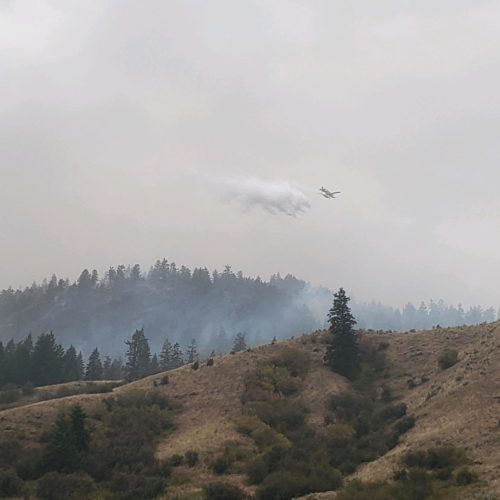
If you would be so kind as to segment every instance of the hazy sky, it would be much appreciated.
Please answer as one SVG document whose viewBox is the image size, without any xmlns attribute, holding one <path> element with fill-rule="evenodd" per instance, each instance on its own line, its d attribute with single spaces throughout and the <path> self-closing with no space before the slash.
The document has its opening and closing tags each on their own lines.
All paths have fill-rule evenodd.
<svg viewBox="0 0 500 500">
<path fill-rule="evenodd" d="M 53 273 L 74 278 L 83 267 L 101 269 L 120 263 L 148 264 L 163 256 L 180 264 L 220 267 L 227 263 L 249 274 L 294 273 L 317 284 L 346 287 L 357 297 L 395 304 L 432 298 L 500 306 L 500 138 L 500 5 L 499 1 L 431 0 L 410 1 L 176 0 L 0 0 L 0 287 L 26 285 Z M 289 186 L 307 195 L 311 207 L 295 218 L 232 201 L 224 195 L 221 185 L 239 185 L 247 182 Z M 343 192 L 337 200 L 326 200 L 308 189 L 323 185 Z"/>
</svg>

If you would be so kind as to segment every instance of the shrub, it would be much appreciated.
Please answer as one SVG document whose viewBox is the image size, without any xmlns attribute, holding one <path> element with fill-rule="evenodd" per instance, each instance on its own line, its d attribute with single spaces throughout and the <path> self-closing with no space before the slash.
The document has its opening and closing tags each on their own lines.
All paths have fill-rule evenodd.
<svg viewBox="0 0 500 500">
<path fill-rule="evenodd" d="M 0 468 L 4 467 L 7 468 L 13 464 L 19 457 L 20 455 L 19 443 L 14 439 L 4 439 L 0 441 Z"/>
<path fill-rule="evenodd" d="M 35 391 L 33 383 L 28 381 L 23 385 L 22 390 L 23 395 L 28 396 L 34 394 Z"/>
<path fill-rule="evenodd" d="M 470 484 L 478 480 L 478 476 L 467 467 L 463 465 L 457 472 L 455 478 L 457 484 L 462 486 Z"/>
<path fill-rule="evenodd" d="M 374 413 L 374 417 L 377 421 L 382 422 L 392 421 L 402 417 L 406 414 L 407 408 L 406 403 L 399 403 L 395 405 L 388 405 L 381 408 Z"/>
<path fill-rule="evenodd" d="M 262 421 L 277 431 L 284 434 L 297 429 L 304 425 L 307 413 L 307 409 L 299 402 L 280 399 L 281 400 L 263 401 L 255 402 L 250 407 Z"/>
<path fill-rule="evenodd" d="M 389 403 L 393 398 L 393 392 L 390 386 L 384 384 L 381 389 L 381 398 L 384 403 Z"/>
<path fill-rule="evenodd" d="M 161 377 L 160 382 L 161 385 L 168 385 L 169 383 L 169 376 L 170 375 L 166 374 Z"/>
<path fill-rule="evenodd" d="M 339 448 L 348 446 L 351 443 L 355 436 L 355 432 L 351 424 L 347 423 L 340 422 L 332 425 L 328 426 L 327 431 L 327 437 L 329 444 L 335 448 Z"/>
<path fill-rule="evenodd" d="M 10 469 L 0 470 L 0 498 L 9 497 L 20 496 L 22 492 L 23 487 L 23 483 L 14 470 Z"/>
<path fill-rule="evenodd" d="M 274 366 L 286 368 L 292 377 L 296 377 L 304 375 L 308 371 L 310 364 L 310 360 L 309 356 L 305 351 L 294 348 L 286 347 L 279 354 L 272 358 L 271 362 Z"/>
<path fill-rule="evenodd" d="M 79 500 L 83 500 L 92 497 L 95 491 L 95 484 L 91 477 L 86 474 L 63 474 L 56 472 L 49 472 L 40 478 L 37 482 L 36 493 L 39 498 L 45 500 L 66 500 L 70 499 Z"/>
<path fill-rule="evenodd" d="M 439 356 L 438 361 L 439 367 L 443 370 L 447 369 L 451 367 L 457 363 L 458 357 L 458 352 L 454 349 L 447 349 Z"/>
<path fill-rule="evenodd" d="M 214 473 L 220 475 L 224 474 L 228 471 L 229 467 L 229 460 L 224 456 L 220 457 L 218 457 L 214 462 L 213 466 L 212 466 Z"/>
<path fill-rule="evenodd" d="M 207 361 L 207 366 L 213 366 L 214 364 L 214 360 L 213 358 L 209 358 Z"/>
<path fill-rule="evenodd" d="M 394 427 L 395 429 L 400 435 L 405 433 L 409 430 L 414 427 L 415 423 L 415 417 L 413 416 L 405 416 L 395 422 Z"/>
<path fill-rule="evenodd" d="M 122 500 L 139 500 L 137 499 L 149 500 L 158 497 L 163 492 L 165 485 L 165 481 L 163 477 L 156 475 L 145 475 L 142 473 L 129 473 L 115 472 L 112 477 L 112 489 L 120 494 L 116 497 Z"/>
<path fill-rule="evenodd" d="M 408 467 L 417 467 L 429 470 L 441 469 L 449 467 L 455 467 L 466 462 L 464 451 L 453 446 L 439 446 L 431 448 L 427 450 L 418 450 L 408 452 L 405 457 L 405 462 Z"/>
<path fill-rule="evenodd" d="M 216 482 L 206 485 L 203 489 L 203 500 L 243 500 L 247 498 L 247 496 L 241 489 L 234 485 L 228 483 L 220 482 Z"/>
<path fill-rule="evenodd" d="M 195 361 L 191 366 L 192 369 L 194 370 L 198 370 L 199 368 L 199 361 Z"/>
<path fill-rule="evenodd" d="M 0 392 L 0 404 L 10 404 L 15 402 L 18 401 L 21 396 L 21 394 L 20 390 L 16 387 L 10 387 L 6 389 L 5 389 Z"/>
<path fill-rule="evenodd" d="M 332 468 L 322 469 L 313 469 L 311 470 L 282 470 L 273 472 L 267 476 L 262 485 L 257 489 L 256 496 L 257 500 L 279 500 L 297 497 L 301 496 L 312 491 L 317 492 L 337 490 L 342 483 L 342 477 L 339 471 Z"/>
<path fill-rule="evenodd" d="M 173 467 L 176 467 L 181 466 L 184 460 L 184 458 L 182 455 L 178 454 L 174 454 L 169 458 L 168 463 L 170 465 Z"/>
<path fill-rule="evenodd" d="M 188 450 L 184 455 L 186 462 L 189 467 L 194 467 L 198 462 L 199 457 L 198 452 L 197 452 L 193 450 Z"/>
</svg>

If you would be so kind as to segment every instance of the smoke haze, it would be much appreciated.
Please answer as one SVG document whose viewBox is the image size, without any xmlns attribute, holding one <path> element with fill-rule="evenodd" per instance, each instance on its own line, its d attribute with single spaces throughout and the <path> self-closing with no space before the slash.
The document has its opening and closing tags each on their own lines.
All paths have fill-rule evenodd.
<svg viewBox="0 0 500 500">
<path fill-rule="evenodd" d="M 160 254 L 187 265 L 223 269 L 228 262 L 250 276 L 292 273 L 316 285 L 345 288 L 360 301 L 376 300 L 394 307 L 439 296 L 449 303 L 500 305 L 500 241 L 497 228 L 500 219 L 498 151 L 500 67 L 500 2 L 454 0 L 407 2 L 361 0 L 357 2 L 308 1 L 156 0 L 111 0 L 104 2 L 81 0 L 12 0 L 0 3 L 0 288 L 24 287 L 51 274 L 76 277 L 83 267 L 107 269 L 117 262 L 151 264 Z M 334 203 L 302 188 L 323 186 L 343 193 Z M 227 196 L 227 204 L 209 179 L 229 179 L 220 189 Z M 194 169 L 207 177 L 185 175 Z"/>
</svg>

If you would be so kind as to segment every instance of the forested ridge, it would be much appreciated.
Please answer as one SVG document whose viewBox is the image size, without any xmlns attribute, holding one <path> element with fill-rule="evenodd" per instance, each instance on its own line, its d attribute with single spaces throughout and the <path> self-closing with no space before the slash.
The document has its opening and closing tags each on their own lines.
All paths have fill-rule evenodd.
<svg viewBox="0 0 500 500">
<path fill-rule="evenodd" d="M 87 356 L 97 347 L 103 355 L 122 356 L 125 352 L 124 340 L 136 329 L 144 329 L 154 352 L 159 352 L 165 339 L 185 345 L 195 338 L 201 352 L 206 354 L 213 350 L 224 352 L 230 350 L 233 337 L 243 331 L 249 344 L 259 344 L 275 338 L 288 337 L 325 326 L 324 319 L 331 301 L 331 291 L 322 287 L 314 287 L 292 275 L 274 275 L 267 281 L 245 276 L 240 272 L 234 272 L 229 265 L 222 272 L 199 268 L 191 269 L 163 259 L 156 262 L 148 272 L 143 272 L 138 265 L 110 267 L 101 277 L 96 270 L 84 270 L 75 282 L 53 276 L 40 284 L 35 283 L 23 289 L 9 288 L 0 292 L 0 339 L 5 343 L 12 339 L 18 341 L 30 334 L 36 336 L 53 330 L 63 347 L 73 345 Z M 375 302 L 365 303 L 353 299 L 352 308 L 361 329 L 403 330 L 428 328 L 436 325 L 447 326 L 478 323 L 495 320 L 497 316 L 495 308 L 483 309 L 478 306 L 465 310 L 460 306 L 451 306 L 441 301 L 432 301 L 415 306 L 409 302 L 402 310 Z"/>
</svg>

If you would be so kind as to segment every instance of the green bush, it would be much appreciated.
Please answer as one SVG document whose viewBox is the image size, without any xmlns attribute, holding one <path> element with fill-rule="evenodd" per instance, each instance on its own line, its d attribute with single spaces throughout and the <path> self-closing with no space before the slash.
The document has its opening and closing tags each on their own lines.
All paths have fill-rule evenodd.
<svg viewBox="0 0 500 500">
<path fill-rule="evenodd" d="M 243 490 L 234 485 L 228 483 L 220 482 L 216 482 L 206 485 L 203 489 L 203 500 L 245 500 L 247 497 Z"/>
<path fill-rule="evenodd" d="M 268 401 L 260 401 L 249 404 L 249 411 L 253 411 L 262 421 L 278 432 L 286 435 L 288 432 L 293 431 L 303 426 L 305 422 L 305 418 L 307 414 L 307 410 L 303 405 L 296 401 L 292 401 L 283 399 Z"/>
<path fill-rule="evenodd" d="M 189 467 L 194 467 L 198 462 L 199 457 L 198 452 L 197 452 L 193 450 L 189 450 L 184 454 L 185 460 L 186 462 Z"/>
<path fill-rule="evenodd" d="M 10 469 L 4 469 L 0 471 L 0 497 L 2 498 L 18 496 L 22 495 L 23 485 L 23 481 L 19 477 L 14 470 Z"/>
<path fill-rule="evenodd" d="M 121 500 L 149 500 L 157 497 L 162 494 L 165 487 L 165 479 L 161 476 L 152 474 L 148 475 L 141 473 L 128 473 L 116 472 L 112 475 L 111 482 L 113 491 L 119 494 L 116 496 Z"/>
<path fill-rule="evenodd" d="M 457 363 L 458 359 L 458 352 L 454 349 L 447 349 L 439 356 L 438 361 L 439 367 L 443 370 L 447 369 L 451 367 Z"/>
<path fill-rule="evenodd" d="M 315 492 L 332 491 L 338 489 L 342 483 L 342 476 L 340 472 L 331 468 L 318 468 L 310 470 L 303 470 L 299 469 L 289 470 L 282 470 L 274 472 L 268 475 L 262 484 L 257 490 L 256 495 L 257 500 L 276 500 L 289 499 L 301 496 L 311 492 Z"/>
<path fill-rule="evenodd" d="M 96 489 L 95 484 L 91 477 L 86 474 L 79 473 L 67 474 L 63 474 L 56 472 L 49 472 L 43 476 L 37 481 L 36 490 L 37 497 L 44 500 L 83 500 L 92 498 Z"/>
<path fill-rule="evenodd" d="M 442 469 L 450 467 L 455 467 L 464 463 L 466 460 L 464 451 L 453 446 L 439 446 L 430 448 L 427 450 L 421 450 L 411 451 L 407 453 L 404 460 L 408 467 L 418 467 L 424 469 L 431 470 Z"/>
<path fill-rule="evenodd" d="M 23 385 L 22 390 L 23 395 L 28 396 L 34 394 L 35 390 L 34 385 L 33 383 L 28 381 Z"/>
<path fill-rule="evenodd" d="M 278 367 L 286 368 L 292 377 L 296 377 L 303 376 L 309 370 L 310 360 L 308 353 L 303 350 L 289 347 L 282 349 L 280 353 L 271 359 L 271 364 Z"/>
<path fill-rule="evenodd" d="M 21 392 L 17 387 L 13 387 L 11 388 L 7 388 L 1 391 L 0 394 L 0 404 L 10 404 L 15 402 L 19 400 L 21 396 Z"/>
<path fill-rule="evenodd" d="M 472 483 L 478 480 L 478 476 L 467 467 L 463 466 L 457 471 L 455 476 L 455 480 L 458 485 L 464 486 Z"/>
<path fill-rule="evenodd" d="M 168 463 L 170 466 L 175 467 L 181 466 L 183 464 L 184 458 L 182 455 L 178 454 L 174 454 L 169 458 Z"/>
<path fill-rule="evenodd" d="M 378 410 L 373 414 L 374 419 L 381 423 L 393 421 L 402 417 L 406 415 L 407 407 L 405 403 L 400 403 L 393 405 L 388 405 L 384 406 Z"/>
<path fill-rule="evenodd" d="M 229 460 L 224 456 L 220 457 L 218 457 L 214 462 L 212 468 L 214 473 L 220 475 L 227 473 L 230 465 Z"/>
<path fill-rule="evenodd" d="M 413 416 L 404 416 L 395 422 L 394 427 L 398 434 L 402 435 L 415 426 L 415 417 Z"/>
</svg>

